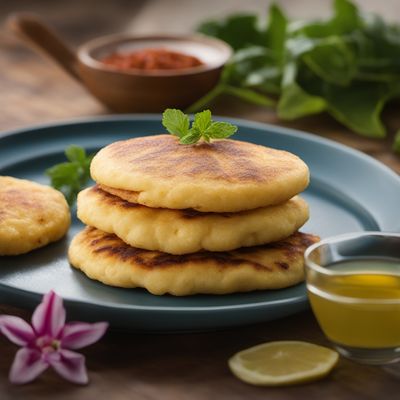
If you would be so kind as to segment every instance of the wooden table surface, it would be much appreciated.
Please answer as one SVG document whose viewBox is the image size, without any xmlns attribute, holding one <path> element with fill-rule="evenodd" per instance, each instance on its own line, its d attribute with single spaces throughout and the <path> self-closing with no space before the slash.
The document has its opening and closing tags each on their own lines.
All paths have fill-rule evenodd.
<svg viewBox="0 0 400 400">
<path fill-rule="evenodd" d="M 162 335 L 150 335 L 109 332 L 103 340 L 82 352 L 86 355 L 91 383 L 85 388 L 66 383 L 51 372 L 47 372 L 34 383 L 21 387 L 11 386 L 6 378 L 16 347 L 0 336 L 0 399 L 113 399 L 186 399 L 190 400 L 211 399 L 309 399 L 399 399 L 400 381 L 380 368 L 361 365 L 342 359 L 332 374 L 321 382 L 288 388 L 258 388 L 247 385 L 235 379 L 228 370 L 226 360 L 236 351 L 269 340 L 302 340 L 328 345 L 311 312 L 307 311 L 291 317 L 254 326 L 209 333 Z M 0 130 L 4 131 L 33 124 L 85 116 L 109 113 L 77 83 L 52 64 L 33 53 L 4 30 L 0 35 Z M 150 31 L 160 27 L 164 30 L 190 29 L 199 18 L 203 18 L 210 10 L 204 3 L 216 4 L 219 14 L 228 10 L 244 8 L 244 3 L 237 0 L 229 2 L 204 0 L 191 3 L 196 19 L 190 14 L 189 2 L 180 0 L 146 1 L 115 0 L 108 2 L 89 0 L 61 2 L 20 0 L 19 2 L 0 2 L 0 17 L 17 10 L 30 10 L 41 14 L 74 45 L 94 37 L 127 29 L 138 32 Z M 388 139 L 381 141 L 366 139 L 351 133 L 326 115 L 319 116 L 290 123 L 278 121 L 273 111 L 240 103 L 225 97 L 212 106 L 214 113 L 293 127 L 338 141 L 371 155 L 400 173 L 400 158 L 391 152 L 391 139 L 395 130 L 400 127 L 400 115 L 397 104 L 384 111 L 384 119 L 389 131 Z M 310 15 L 327 14 L 329 2 L 318 0 L 295 2 L 281 1 L 289 10 L 290 15 Z M 400 9 L 400 4 L 395 1 L 376 2 L 359 0 L 368 9 L 374 9 L 391 18 Z M 28 313 L 4 304 L 0 306 L 0 313 L 12 313 L 28 318 Z M 248 1 L 248 6 L 255 10 L 265 8 L 265 2 Z M 178 21 L 173 18 L 181 10 Z"/>
</svg>

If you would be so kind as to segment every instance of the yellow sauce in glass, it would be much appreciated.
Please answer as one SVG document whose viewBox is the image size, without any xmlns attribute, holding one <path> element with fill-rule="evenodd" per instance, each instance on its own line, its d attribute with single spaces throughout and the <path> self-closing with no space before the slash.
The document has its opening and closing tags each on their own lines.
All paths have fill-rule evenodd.
<svg viewBox="0 0 400 400">
<path fill-rule="evenodd" d="M 391 275 L 387 273 L 382 274 L 370 271 L 361 272 L 362 262 L 347 262 L 340 265 L 340 271 L 355 272 L 349 275 L 333 276 L 321 280 L 320 284 L 308 284 L 308 292 L 312 308 L 322 329 L 330 340 L 336 343 L 352 347 L 378 349 L 400 347 L 400 264 L 392 267 L 397 267 L 396 274 Z"/>
</svg>

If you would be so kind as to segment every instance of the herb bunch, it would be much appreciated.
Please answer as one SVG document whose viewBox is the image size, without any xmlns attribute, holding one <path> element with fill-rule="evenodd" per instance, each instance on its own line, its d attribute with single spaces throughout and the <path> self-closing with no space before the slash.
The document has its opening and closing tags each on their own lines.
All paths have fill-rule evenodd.
<svg viewBox="0 0 400 400">
<path fill-rule="evenodd" d="M 69 205 L 71 206 L 75 203 L 78 192 L 86 185 L 90 178 L 90 165 L 93 155 L 87 155 L 85 149 L 75 145 L 69 145 L 65 151 L 65 155 L 68 161 L 56 165 L 46 170 L 46 175 L 50 177 L 51 181 L 51 186 L 63 193 Z"/>
<path fill-rule="evenodd" d="M 390 100 L 400 96 L 400 26 L 388 24 L 378 15 L 362 13 L 350 0 L 335 0 L 333 16 L 328 20 L 300 21 L 290 21 L 276 3 L 270 7 L 266 23 L 262 24 L 256 15 L 233 15 L 224 20 L 204 22 L 198 29 L 202 33 L 222 39 L 233 47 L 235 54 L 224 70 L 218 85 L 204 97 L 189 108 L 190 113 L 200 109 L 222 93 L 232 95 L 261 106 L 276 107 L 278 116 L 287 121 L 326 111 L 337 120 L 355 132 L 368 137 L 381 138 L 387 134 L 380 116 L 383 107 Z M 397 138 L 397 144 L 394 148 L 400 150 Z"/>
</svg>

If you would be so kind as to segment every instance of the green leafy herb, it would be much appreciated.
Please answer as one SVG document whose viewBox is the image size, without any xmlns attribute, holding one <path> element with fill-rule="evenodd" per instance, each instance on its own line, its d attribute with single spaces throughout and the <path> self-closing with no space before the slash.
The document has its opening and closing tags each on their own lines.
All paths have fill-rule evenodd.
<svg viewBox="0 0 400 400">
<path fill-rule="evenodd" d="M 393 146 L 393 150 L 398 154 L 400 154 L 400 129 L 396 132 Z"/>
<path fill-rule="evenodd" d="M 210 110 L 205 110 L 196 114 L 190 127 L 189 116 L 183 113 L 182 111 L 174 109 L 166 109 L 163 114 L 162 123 L 169 133 L 179 137 L 181 144 L 194 144 L 201 140 L 208 142 L 212 139 L 221 139 L 226 138 L 234 134 L 237 130 L 237 126 L 231 124 L 226 122 L 217 121 L 217 122 L 212 121 L 212 118 Z"/>
<path fill-rule="evenodd" d="M 171 134 L 181 137 L 187 134 L 189 130 L 189 117 L 181 111 L 176 109 L 167 109 L 163 114 L 162 123 L 167 129 Z"/>
<path fill-rule="evenodd" d="M 90 177 L 90 165 L 93 155 L 87 155 L 84 149 L 75 145 L 71 145 L 65 149 L 65 154 L 68 161 L 56 165 L 46 170 L 46 175 L 50 177 L 52 186 L 63 193 L 69 205 L 72 206 L 75 202 L 77 194 L 87 183 Z"/>
<path fill-rule="evenodd" d="M 190 107 L 190 113 L 205 107 L 221 94 L 230 95 L 260 106 L 277 108 L 278 116 L 283 119 L 294 119 L 321 112 L 327 112 L 350 129 L 364 136 L 379 138 L 386 136 L 386 130 L 381 120 L 381 111 L 387 102 L 400 96 L 400 25 L 386 23 L 380 16 L 361 12 L 350 0 L 334 0 L 332 17 L 326 20 L 308 21 L 290 21 L 276 3 L 270 6 L 265 24 L 255 15 L 233 15 L 224 20 L 205 22 L 199 28 L 199 32 L 220 38 L 232 46 L 236 52 L 224 69 L 219 84 L 209 93 Z"/>
</svg>

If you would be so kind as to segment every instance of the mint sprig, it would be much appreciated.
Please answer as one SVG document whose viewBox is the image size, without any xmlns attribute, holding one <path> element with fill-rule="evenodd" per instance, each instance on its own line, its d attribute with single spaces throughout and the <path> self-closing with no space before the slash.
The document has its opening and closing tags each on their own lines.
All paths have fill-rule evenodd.
<svg viewBox="0 0 400 400">
<path fill-rule="evenodd" d="M 65 151 L 65 155 L 68 161 L 53 166 L 45 171 L 46 175 L 50 177 L 51 181 L 51 186 L 63 193 L 69 205 L 72 206 L 75 202 L 77 194 L 87 183 L 90 177 L 90 165 L 93 155 L 87 155 L 85 149 L 75 145 L 69 145 Z"/>
<path fill-rule="evenodd" d="M 185 114 L 181 111 L 176 109 L 166 109 L 163 114 L 162 123 L 168 132 L 178 137 L 181 144 L 194 144 L 202 140 L 209 143 L 212 139 L 224 139 L 234 134 L 238 130 L 237 126 L 231 124 L 226 122 L 217 121 L 213 122 L 210 110 L 205 110 L 196 114 L 195 115 L 194 120 L 190 126 L 189 116 Z"/>
</svg>

